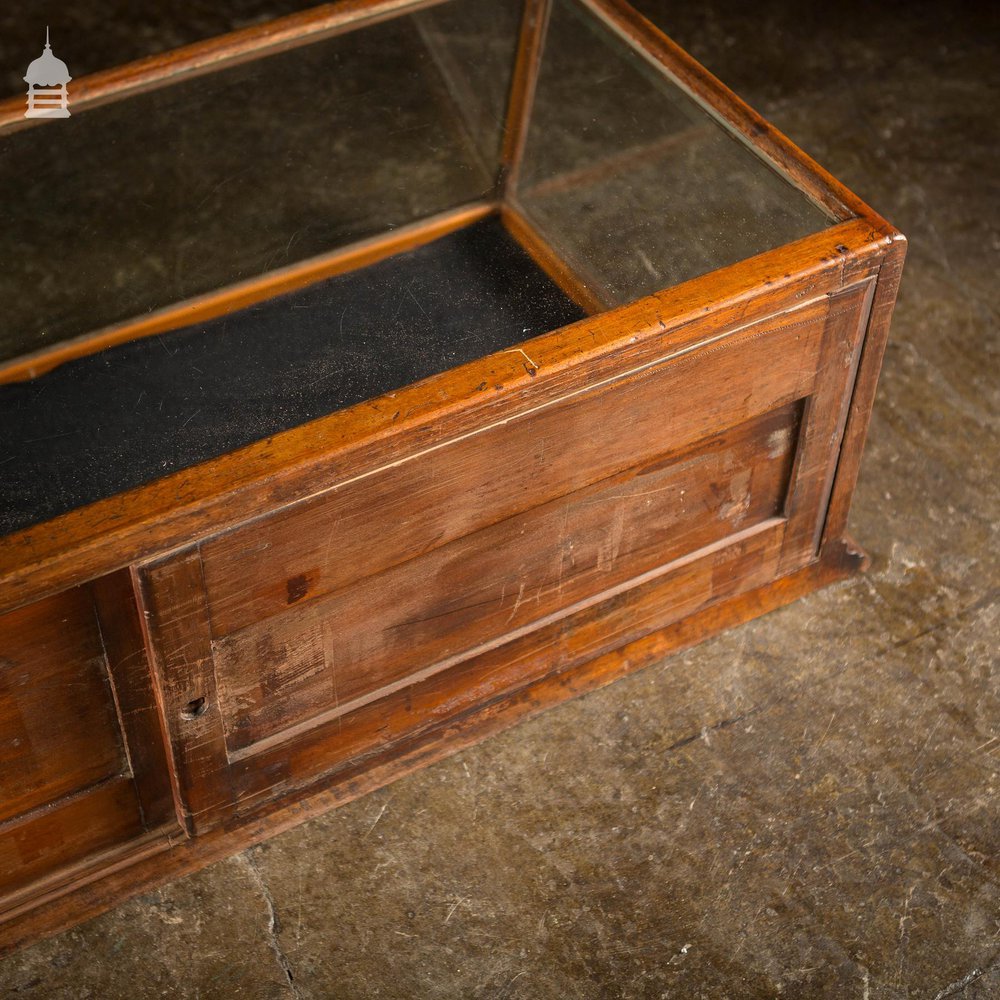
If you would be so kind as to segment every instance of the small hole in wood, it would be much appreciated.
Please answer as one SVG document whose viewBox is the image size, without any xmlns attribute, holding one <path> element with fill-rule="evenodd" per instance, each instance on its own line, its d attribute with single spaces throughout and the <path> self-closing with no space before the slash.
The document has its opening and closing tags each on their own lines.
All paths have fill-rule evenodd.
<svg viewBox="0 0 1000 1000">
<path fill-rule="evenodd" d="M 181 711 L 181 714 L 184 719 L 191 720 L 203 715 L 207 707 L 206 700 L 203 696 L 192 700 L 185 705 Z"/>
</svg>

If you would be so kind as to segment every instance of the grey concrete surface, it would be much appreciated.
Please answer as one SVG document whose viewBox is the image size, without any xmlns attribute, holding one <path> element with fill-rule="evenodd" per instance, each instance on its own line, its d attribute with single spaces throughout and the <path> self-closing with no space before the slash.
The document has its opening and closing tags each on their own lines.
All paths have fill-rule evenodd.
<svg viewBox="0 0 1000 1000">
<path fill-rule="evenodd" d="M 519 727 L 353 804 L 0 962 L 0 995 L 22 998 L 251 997 L 350 998 L 857 998 L 861 1000 L 982 1000 L 1000 996 L 1000 732 L 997 423 L 998 126 L 1000 107 L 995 17 L 981 5 L 853 4 L 812 8 L 782 0 L 746 7 L 732 0 L 687 6 L 644 0 L 642 7 L 735 89 L 905 231 L 911 248 L 852 520 L 853 531 L 874 557 L 872 570 Z"/>
</svg>

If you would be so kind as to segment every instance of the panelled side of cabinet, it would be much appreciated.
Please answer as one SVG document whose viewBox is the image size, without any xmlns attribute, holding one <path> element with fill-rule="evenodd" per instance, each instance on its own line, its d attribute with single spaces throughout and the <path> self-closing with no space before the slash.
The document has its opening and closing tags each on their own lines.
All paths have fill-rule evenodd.
<svg viewBox="0 0 1000 1000">
<path fill-rule="evenodd" d="M 843 520 L 885 335 L 888 281 L 903 250 L 891 244 L 884 256 L 869 250 L 843 262 L 824 254 L 812 272 L 792 278 L 763 305 L 755 296 L 714 309 L 682 304 L 673 326 L 662 322 L 666 299 L 658 299 L 642 331 L 588 357 L 575 349 L 638 308 L 598 317 L 527 347 L 535 361 L 509 389 L 485 373 L 509 362 L 500 355 L 440 383 L 496 386 L 491 395 L 474 394 L 419 434 L 387 427 L 382 437 L 358 435 L 356 447 L 294 468 L 309 487 L 304 500 L 275 502 L 290 475 L 264 477 L 239 498 L 244 514 L 163 555 L 153 551 L 126 568 L 33 600 L 0 615 L 0 707 L 4 734 L 36 734 L 31 753 L 4 742 L 0 866 L 3 876 L 0 945 L 37 926 L 53 926 L 227 852 L 518 719 L 852 571 L 860 561 L 843 542 Z M 391 400 L 396 409 L 441 390 L 417 386 Z"/>
<path fill-rule="evenodd" d="M 80 874 L 91 857 L 127 847 L 152 831 L 176 825 L 164 744 L 129 574 L 126 570 L 88 585 L 79 586 L 0 616 L 0 893 L 15 903 L 19 891 L 33 882 L 58 878 L 61 871 Z"/>
<path fill-rule="evenodd" d="M 869 278 L 828 296 L 829 309 L 825 318 L 821 349 L 818 357 L 815 389 L 805 401 L 804 426 L 796 457 L 793 488 L 789 493 L 786 511 L 789 523 L 784 542 L 781 569 L 786 572 L 800 566 L 803 560 L 817 554 L 861 352 L 864 342 L 875 286 L 875 278 Z"/>
<path fill-rule="evenodd" d="M 819 556 L 817 547 L 872 299 L 873 281 L 867 275 L 843 290 L 792 306 L 764 320 L 718 332 L 678 352 L 663 357 L 632 371 L 625 355 L 619 376 L 423 454 L 371 470 L 310 500 L 220 535 L 141 570 L 177 767 L 180 800 L 195 834 L 245 814 L 393 745 L 415 739 L 485 701 L 668 624 L 695 610 L 799 568 Z"/>
</svg>

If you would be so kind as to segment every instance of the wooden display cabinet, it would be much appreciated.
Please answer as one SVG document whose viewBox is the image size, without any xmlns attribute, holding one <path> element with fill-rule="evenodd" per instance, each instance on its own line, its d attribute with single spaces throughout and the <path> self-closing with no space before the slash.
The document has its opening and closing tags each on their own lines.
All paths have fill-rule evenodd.
<svg viewBox="0 0 1000 1000">
<path fill-rule="evenodd" d="M 0 106 L 0 290 L 6 299 L 0 368 L 0 941 L 9 948 L 276 832 L 552 705 L 862 568 L 845 528 L 904 254 L 904 239 L 621 0 L 345 0 L 71 83 L 69 119 L 26 122 L 21 100 Z"/>
</svg>

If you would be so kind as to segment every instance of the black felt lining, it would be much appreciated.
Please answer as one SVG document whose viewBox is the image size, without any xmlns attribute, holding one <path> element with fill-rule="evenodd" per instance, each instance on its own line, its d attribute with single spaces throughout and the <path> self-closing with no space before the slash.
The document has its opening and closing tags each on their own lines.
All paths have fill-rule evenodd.
<svg viewBox="0 0 1000 1000">
<path fill-rule="evenodd" d="M 581 311 L 542 273 L 494 216 L 414 250 L 203 324 L 126 344 L 67 364 L 30 382 L 0 387 L 0 534 L 9 533 L 134 487 L 509 346 L 582 317 Z"/>
</svg>

